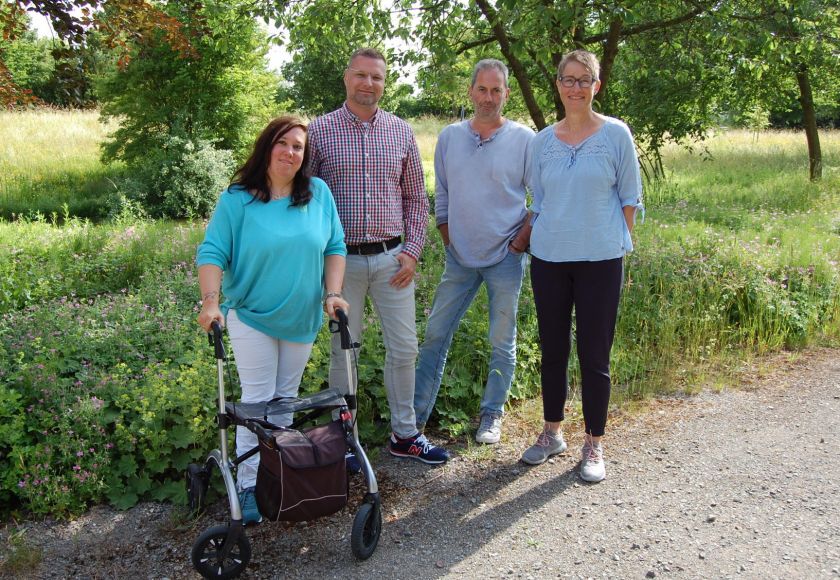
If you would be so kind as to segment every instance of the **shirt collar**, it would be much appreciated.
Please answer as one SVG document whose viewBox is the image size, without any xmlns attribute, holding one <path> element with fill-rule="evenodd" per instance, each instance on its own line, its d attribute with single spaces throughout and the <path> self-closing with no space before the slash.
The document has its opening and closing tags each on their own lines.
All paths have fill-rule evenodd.
<svg viewBox="0 0 840 580">
<path fill-rule="evenodd" d="M 509 125 L 509 120 L 504 117 L 502 125 L 487 138 L 486 139 L 482 139 L 477 131 L 474 130 L 471 123 L 471 119 L 465 121 L 468 130 L 473 136 L 477 144 L 482 145 L 491 142 L 499 135 L 506 131 Z"/>
<path fill-rule="evenodd" d="M 356 114 L 351 111 L 347 105 L 347 102 L 345 101 L 342 106 L 341 110 L 342 110 L 346 119 L 355 124 L 360 125 L 364 123 L 368 123 L 374 127 L 381 116 L 380 113 L 382 109 L 377 108 L 374 114 L 369 121 L 362 121 Z"/>
</svg>

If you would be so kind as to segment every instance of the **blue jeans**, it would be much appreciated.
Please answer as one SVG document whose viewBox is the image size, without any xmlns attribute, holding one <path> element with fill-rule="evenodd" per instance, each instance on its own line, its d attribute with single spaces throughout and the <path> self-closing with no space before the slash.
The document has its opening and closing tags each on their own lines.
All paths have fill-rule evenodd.
<svg viewBox="0 0 840 580">
<path fill-rule="evenodd" d="M 445 269 L 435 295 L 428 321 L 415 375 L 414 407 L 418 424 L 426 424 L 433 409 L 443 376 L 448 350 L 457 327 L 476 295 L 482 283 L 487 285 L 489 308 L 489 337 L 492 348 L 489 372 L 480 408 L 482 413 L 502 413 L 512 383 L 516 360 L 516 323 L 518 303 L 526 260 L 526 255 L 509 253 L 500 263 L 484 268 L 469 268 L 461 266 L 447 249 Z"/>
</svg>

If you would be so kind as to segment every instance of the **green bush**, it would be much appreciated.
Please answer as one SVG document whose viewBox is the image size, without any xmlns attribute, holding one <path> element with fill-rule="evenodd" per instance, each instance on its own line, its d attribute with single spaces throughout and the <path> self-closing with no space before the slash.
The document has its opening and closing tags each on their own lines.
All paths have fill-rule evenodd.
<svg viewBox="0 0 840 580">
<path fill-rule="evenodd" d="M 185 218 L 208 217 L 214 208 L 220 192 L 226 188 L 235 169 L 235 164 L 232 151 L 216 149 L 210 141 L 199 139 L 193 140 L 178 136 L 169 136 L 141 162 L 130 164 L 130 177 L 124 181 L 125 198 L 137 204 L 152 217 Z M 119 213 L 126 205 L 124 199 L 118 198 L 120 205 L 112 205 L 111 213 Z"/>
</svg>

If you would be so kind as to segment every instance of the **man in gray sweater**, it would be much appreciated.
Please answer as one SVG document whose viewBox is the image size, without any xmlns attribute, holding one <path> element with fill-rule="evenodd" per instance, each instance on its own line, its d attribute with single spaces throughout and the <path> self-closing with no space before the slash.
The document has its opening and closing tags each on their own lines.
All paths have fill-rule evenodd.
<svg viewBox="0 0 840 580">
<path fill-rule="evenodd" d="M 512 382 L 516 360 L 516 315 L 530 235 L 530 228 L 526 206 L 525 163 L 527 145 L 534 136 L 532 129 L 502 117 L 502 109 L 510 94 L 507 66 L 498 60 L 486 59 L 477 63 L 473 71 L 469 95 L 476 112 L 471 119 L 447 126 L 440 134 L 435 151 L 435 207 L 436 223 L 446 248 L 445 269 L 435 295 L 416 369 L 414 406 L 418 424 L 425 424 L 432 412 L 441 383 L 449 347 L 456 329 L 482 284 L 486 284 L 489 302 L 489 337 L 492 347 L 490 366 L 480 409 L 480 418 L 476 441 L 493 445 L 500 441 L 503 410 Z"/>
</svg>

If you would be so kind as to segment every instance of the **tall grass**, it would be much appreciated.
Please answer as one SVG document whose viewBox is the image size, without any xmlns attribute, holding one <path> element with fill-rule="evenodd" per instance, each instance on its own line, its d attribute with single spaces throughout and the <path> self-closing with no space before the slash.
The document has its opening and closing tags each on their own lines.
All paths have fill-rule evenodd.
<svg viewBox="0 0 840 580">
<path fill-rule="evenodd" d="M 40 109 L 21 112 L 0 111 L 0 217 L 9 220 L 18 216 L 53 215 L 61 216 L 66 213 L 79 217 L 102 218 L 105 214 L 105 199 L 115 191 L 115 178 L 121 170 L 119 164 L 106 168 L 99 162 L 99 146 L 109 129 L 99 122 L 98 112 L 92 111 L 71 111 Z"/>
<path fill-rule="evenodd" d="M 668 179 L 646 185 L 647 221 L 635 230 L 638 250 L 627 259 L 628 285 L 624 295 L 616 347 L 618 382 L 631 396 L 676 389 L 692 390 L 702 383 L 704 375 L 760 353 L 822 342 L 837 343 L 840 330 L 840 131 L 821 132 L 825 178 L 813 184 L 807 178 L 808 157 L 803 134 L 789 131 L 769 131 L 758 134 L 741 131 L 725 131 L 711 136 L 709 140 L 696 146 L 694 154 L 673 146 L 664 153 Z"/>
</svg>

